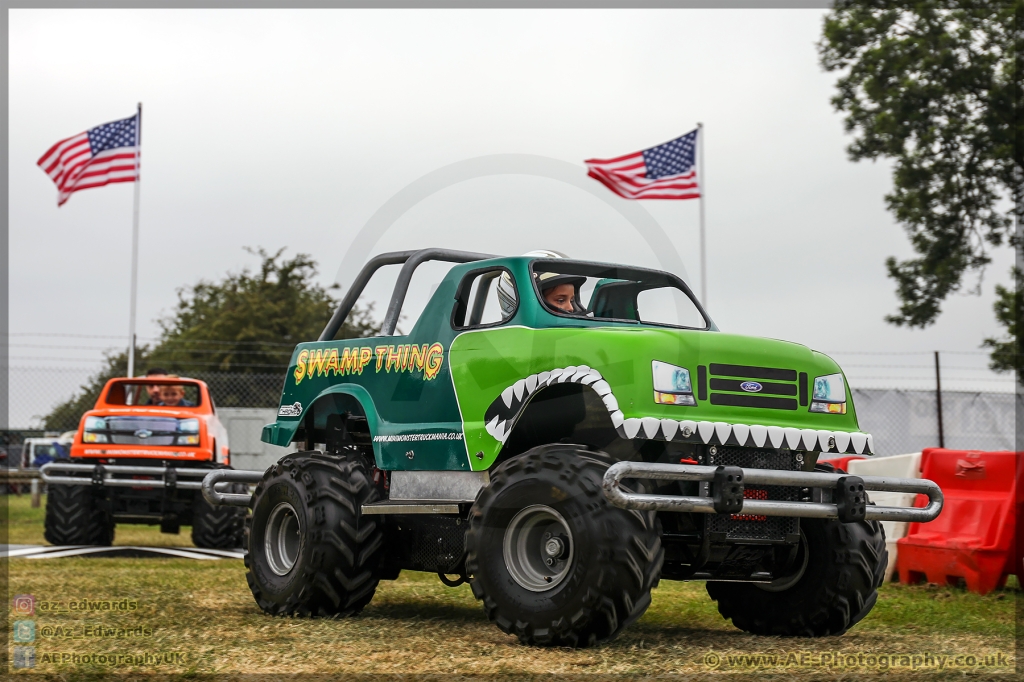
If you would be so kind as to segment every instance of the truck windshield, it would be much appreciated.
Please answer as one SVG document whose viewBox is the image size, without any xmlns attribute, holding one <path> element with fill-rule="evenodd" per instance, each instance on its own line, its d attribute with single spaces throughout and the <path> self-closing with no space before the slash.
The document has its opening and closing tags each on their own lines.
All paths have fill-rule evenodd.
<svg viewBox="0 0 1024 682">
<path fill-rule="evenodd" d="M 669 273 L 630 267 L 554 259 L 536 260 L 531 265 L 534 288 L 540 302 L 551 313 L 561 316 L 706 330 L 711 324 L 685 283 L 679 278 Z"/>
<path fill-rule="evenodd" d="M 159 406 L 174 407 L 196 407 L 200 405 L 201 395 L 198 385 L 194 383 L 169 380 L 159 383 L 126 381 L 113 384 L 108 392 L 105 402 L 112 405 Z"/>
</svg>

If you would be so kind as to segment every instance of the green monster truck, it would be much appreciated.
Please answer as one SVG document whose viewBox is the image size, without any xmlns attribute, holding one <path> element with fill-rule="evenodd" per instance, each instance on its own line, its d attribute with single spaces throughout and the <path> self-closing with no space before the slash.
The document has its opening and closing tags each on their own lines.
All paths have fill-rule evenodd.
<svg viewBox="0 0 1024 682">
<path fill-rule="evenodd" d="M 821 453 L 872 453 L 872 436 L 861 432 L 844 375 L 833 359 L 795 343 L 720 333 L 680 277 L 655 270 L 570 260 L 550 251 L 507 257 L 431 249 L 380 255 L 366 264 L 318 340 L 295 347 L 276 420 L 263 430 L 263 440 L 277 445 L 302 444 L 263 474 L 223 471 L 206 476 L 203 492 L 212 503 L 249 505 L 247 579 L 258 605 L 269 614 L 346 616 L 368 605 L 380 580 L 395 579 L 402 569 L 436 572 L 448 586 L 469 582 L 491 621 L 527 644 L 585 646 L 610 639 L 643 614 L 660 579 L 704 581 L 721 614 L 743 630 L 759 634 L 817 636 L 841 634 L 870 612 L 888 560 L 880 519 L 929 521 L 941 511 L 941 492 L 931 481 L 847 476 L 818 461 Z M 379 337 L 339 340 L 334 337 L 372 274 L 386 264 L 403 264 Z M 413 271 L 428 259 L 454 263 L 407 336 L 394 334 Z M 919 492 L 929 496 L 926 508 L 906 509 L 870 506 L 865 490 Z M 218 492 L 224 482 L 257 482 L 253 496 Z"/>
</svg>

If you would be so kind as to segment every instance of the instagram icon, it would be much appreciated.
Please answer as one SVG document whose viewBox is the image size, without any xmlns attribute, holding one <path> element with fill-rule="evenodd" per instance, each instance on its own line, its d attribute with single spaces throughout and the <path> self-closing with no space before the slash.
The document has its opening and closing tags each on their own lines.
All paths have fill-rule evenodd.
<svg viewBox="0 0 1024 682">
<path fill-rule="evenodd" d="M 36 602 L 34 595 L 28 594 L 20 594 L 13 597 L 12 601 L 13 611 L 16 616 L 33 616 Z"/>
</svg>

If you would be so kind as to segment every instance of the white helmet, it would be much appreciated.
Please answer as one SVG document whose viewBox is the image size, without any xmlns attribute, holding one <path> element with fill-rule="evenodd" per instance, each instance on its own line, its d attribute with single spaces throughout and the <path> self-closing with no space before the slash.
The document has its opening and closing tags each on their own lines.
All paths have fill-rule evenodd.
<svg viewBox="0 0 1024 682">
<path fill-rule="evenodd" d="M 549 258 L 552 259 L 567 259 L 568 257 L 565 253 L 552 250 L 542 249 L 528 252 L 522 255 L 525 257 Z"/>
<path fill-rule="evenodd" d="M 512 276 L 506 269 L 498 281 L 498 301 L 502 308 L 502 319 L 508 319 L 514 313 L 518 299 L 515 292 L 515 286 L 512 282 Z M 569 258 L 563 252 L 546 249 L 540 249 L 536 251 L 528 251 L 521 255 L 535 258 Z M 577 284 L 576 280 L 582 280 L 586 283 L 586 278 L 572 278 L 572 284 Z"/>
<path fill-rule="evenodd" d="M 510 272 L 504 271 L 499 279 L 496 288 L 497 295 L 502 312 L 502 319 L 507 319 L 513 315 L 516 309 L 518 300 L 514 284 Z M 556 258 L 560 259 L 569 258 L 566 254 L 552 250 L 543 249 L 528 252 L 522 255 L 527 257 L 550 258 Z"/>
<path fill-rule="evenodd" d="M 518 300 L 515 288 L 510 274 L 507 270 L 502 273 L 497 282 L 496 291 L 499 303 L 502 313 L 502 320 L 504 321 L 513 315 L 516 309 Z"/>
</svg>

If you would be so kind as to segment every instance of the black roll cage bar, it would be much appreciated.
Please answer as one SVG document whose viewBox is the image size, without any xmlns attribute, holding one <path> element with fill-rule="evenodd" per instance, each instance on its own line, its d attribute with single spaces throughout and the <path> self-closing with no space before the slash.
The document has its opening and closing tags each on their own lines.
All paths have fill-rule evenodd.
<svg viewBox="0 0 1024 682">
<path fill-rule="evenodd" d="M 397 280 L 381 330 L 381 336 L 390 336 L 394 334 L 402 307 L 414 272 L 418 266 L 427 261 L 442 261 L 456 263 L 466 263 L 496 258 L 500 256 L 436 248 L 385 253 L 373 257 L 363 266 L 317 341 L 331 341 L 342 326 L 368 282 L 378 269 L 386 265 L 404 263 Z"/>
</svg>

